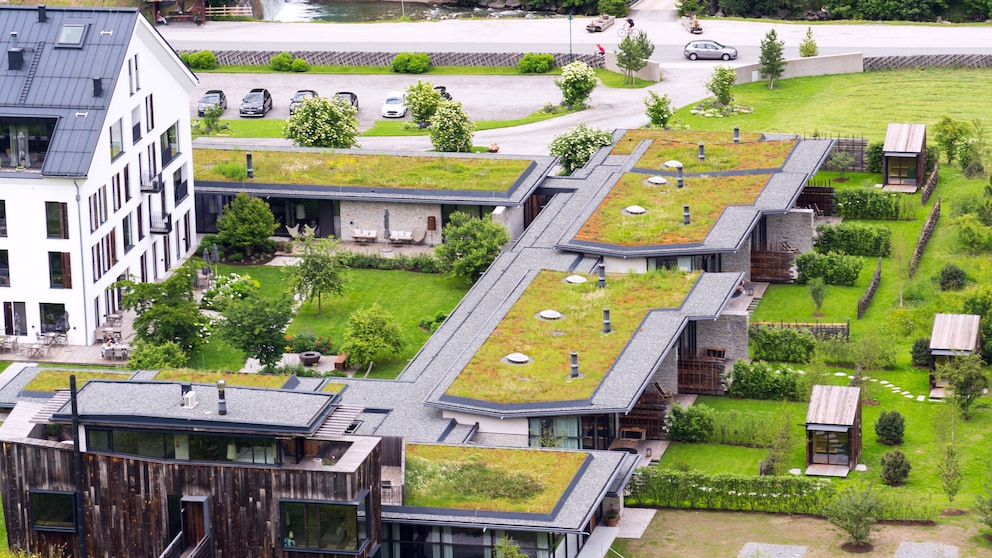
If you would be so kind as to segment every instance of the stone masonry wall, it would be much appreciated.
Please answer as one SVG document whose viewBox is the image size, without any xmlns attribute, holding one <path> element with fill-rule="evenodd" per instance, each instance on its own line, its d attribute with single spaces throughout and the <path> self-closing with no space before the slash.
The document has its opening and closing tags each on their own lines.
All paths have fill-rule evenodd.
<svg viewBox="0 0 992 558">
<path fill-rule="evenodd" d="M 736 253 L 730 254 L 723 254 L 721 257 L 721 270 L 724 272 L 745 272 L 745 280 L 750 280 L 750 258 L 751 244 L 749 238 Z"/>
<path fill-rule="evenodd" d="M 697 347 L 700 351 L 707 347 L 722 348 L 726 350 L 726 358 L 730 364 L 737 359 L 748 358 L 748 333 L 749 317 L 746 312 L 724 312 L 716 321 L 702 320 L 696 322 L 697 334 Z"/>
<path fill-rule="evenodd" d="M 678 393 L 678 375 L 677 370 L 678 352 L 677 347 L 673 347 L 669 354 L 664 358 L 659 367 L 655 372 L 652 382 L 657 382 L 668 392 L 674 394 Z"/>
<path fill-rule="evenodd" d="M 504 225 L 507 229 L 511 241 L 520 237 L 524 231 L 524 208 L 519 206 L 500 206 L 495 208 L 492 214 L 492 220 Z"/>
<path fill-rule="evenodd" d="M 935 55 L 888 56 L 882 57 L 864 57 L 863 62 L 864 71 L 933 68 L 992 68 L 992 55 L 966 54 L 941 54 Z"/>
<path fill-rule="evenodd" d="M 813 210 L 803 208 L 792 210 L 785 214 L 768 215 L 766 219 L 767 225 L 767 235 L 769 246 L 777 250 L 781 242 L 787 242 L 801 253 L 813 250 L 814 220 Z"/>
<path fill-rule="evenodd" d="M 473 443 L 484 446 L 511 447 L 528 447 L 529 441 L 527 435 L 521 435 L 501 433 L 490 433 L 478 432 L 472 439 Z"/>
<path fill-rule="evenodd" d="M 311 65 L 383 66 L 389 66 L 396 53 L 392 52 L 346 52 L 324 51 L 289 51 L 294 58 L 301 58 Z M 432 66 L 470 66 L 513 67 L 518 65 L 520 59 L 525 53 L 479 53 L 433 52 L 429 54 Z M 269 65 L 270 58 L 282 51 L 223 50 L 213 51 L 220 65 Z M 584 62 L 595 69 L 604 67 L 603 57 L 595 54 L 576 54 L 571 57 Z M 565 53 L 554 54 L 556 66 L 563 66 L 569 63 L 569 54 Z M 196 51 L 186 50 L 179 53 L 191 53 Z"/>
<path fill-rule="evenodd" d="M 384 228 L 384 211 L 389 210 L 389 226 L 391 231 L 411 231 L 417 236 L 418 231 L 425 231 L 423 243 L 428 244 L 436 244 L 441 244 L 441 231 L 434 231 L 433 236 L 427 232 L 428 216 L 434 216 L 439 227 L 441 222 L 441 206 L 437 204 L 412 204 L 363 201 L 357 202 L 343 200 L 340 205 L 341 240 L 353 241 L 353 229 L 376 230 L 378 235 L 378 241 L 383 242 L 387 239 Z"/>
</svg>

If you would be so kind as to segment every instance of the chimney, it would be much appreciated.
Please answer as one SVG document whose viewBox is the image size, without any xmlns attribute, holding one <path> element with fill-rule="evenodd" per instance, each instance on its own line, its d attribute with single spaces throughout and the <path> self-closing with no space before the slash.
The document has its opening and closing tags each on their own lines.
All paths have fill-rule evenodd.
<svg viewBox="0 0 992 558">
<path fill-rule="evenodd" d="M 12 47 L 8 49 L 8 66 L 9 70 L 13 71 L 22 70 L 24 58 L 23 53 L 23 49 L 18 47 Z"/>
<path fill-rule="evenodd" d="M 226 388 L 226 382 L 223 380 L 218 380 L 217 384 L 218 396 L 218 415 L 227 415 Z"/>
<path fill-rule="evenodd" d="M 677 188 L 683 188 L 684 184 L 683 175 L 683 168 L 684 167 L 680 166 L 677 169 Z"/>
<path fill-rule="evenodd" d="M 246 156 L 246 170 L 248 178 L 254 178 L 254 170 L 253 168 L 252 153 L 247 151 Z"/>
<path fill-rule="evenodd" d="M 598 288 L 604 288 L 606 284 L 605 264 L 601 262 L 597 265 L 599 277 L 598 278 Z"/>
<path fill-rule="evenodd" d="M 605 307 L 603 310 L 603 333 L 611 333 L 611 328 L 610 309 Z"/>
<path fill-rule="evenodd" d="M 38 22 L 43 22 L 41 23 L 47 22 L 47 16 L 46 5 L 42 4 L 38 6 Z"/>
<path fill-rule="evenodd" d="M 12 47 L 16 46 L 18 37 L 18 32 L 14 31 L 12 31 L 11 33 L 10 31 L 11 41 Z"/>
<path fill-rule="evenodd" d="M 701 161 L 705 159 L 704 145 L 703 141 L 698 144 L 698 159 Z"/>
<path fill-rule="evenodd" d="M 579 378 L 578 363 L 578 353 L 575 351 L 571 351 L 571 367 L 570 378 Z"/>
<path fill-rule="evenodd" d="M 101 78 L 97 77 L 92 77 L 93 85 L 93 93 L 94 97 L 101 97 L 103 93 L 103 90 Z"/>
<path fill-rule="evenodd" d="M 733 130 L 733 140 L 736 145 L 740 142 L 740 132 L 739 127 L 734 127 Z"/>
<path fill-rule="evenodd" d="M 690 220 L 690 214 L 689 205 L 684 205 L 683 208 L 683 224 L 685 225 L 689 225 L 691 221 Z"/>
</svg>

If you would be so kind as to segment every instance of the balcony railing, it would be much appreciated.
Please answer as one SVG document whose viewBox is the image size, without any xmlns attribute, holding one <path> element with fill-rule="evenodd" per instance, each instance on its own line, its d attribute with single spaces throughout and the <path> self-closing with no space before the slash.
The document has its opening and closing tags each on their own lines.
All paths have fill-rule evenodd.
<svg viewBox="0 0 992 558">
<path fill-rule="evenodd" d="M 164 181 L 162 178 L 161 173 L 154 175 L 141 176 L 141 192 L 146 193 L 160 193 L 164 187 Z"/>
<path fill-rule="evenodd" d="M 153 234 L 169 234 L 172 230 L 171 213 L 162 214 L 156 213 L 152 213 L 150 216 L 151 225 L 150 226 L 150 232 Z"/>
</svg>

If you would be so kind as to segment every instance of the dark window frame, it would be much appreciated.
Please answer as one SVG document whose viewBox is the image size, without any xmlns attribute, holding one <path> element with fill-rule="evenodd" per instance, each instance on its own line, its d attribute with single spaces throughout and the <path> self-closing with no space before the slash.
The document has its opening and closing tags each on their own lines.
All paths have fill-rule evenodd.
<svg viewBox="0 0 992 558">
<path fill-rule="evenodd" d="M 29 517 L 29 521 L 32 530 L 41 531 L 70 532 L 75 532 L 77 523 L 76 510 L 76 494 L 71 491 L 49 490 L 30 490 L 29 495 L 30 508 Z M 39 524 L 37 496 L 42 496 L 46 498 L 58 496 L 67 497 L 70 511 L 71 521 L 71 525 L 69 525 L 66 517 L 56 525 Z M 61 505 L 66 505 L 64 501 Z"/>
<path fill-rule="evenodd" d="M 369 490 L 364 488 L 354 501 L 314 500 L 288 498 L 279 500 L 280 548 L 285 551 L 328 553 L 351 555 L 359 555 L 365 552 L 372 542 Z M 318 545 L 320 535 L 320 507 L 331 507 L 354 509 L 355 527 L 355 548 L 307 546 L 307 541 L 313 538 L 309 531 L 312 522 L 309 513 L 318 513 Z M 288 524 L 287 505 L 302 505 L 304 515 L 302 525 Z M 361 531 L 364 522 L 364 532 Z M 291 532 L 294 536 L 290 537 Z"/>
</svg>

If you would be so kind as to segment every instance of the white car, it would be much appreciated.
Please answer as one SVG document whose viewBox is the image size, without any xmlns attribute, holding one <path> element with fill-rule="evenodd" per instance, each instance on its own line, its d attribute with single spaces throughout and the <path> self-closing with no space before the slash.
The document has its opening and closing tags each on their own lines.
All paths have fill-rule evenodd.
<svg viewBox="0 0 992 558">
<path fill-rule="evenodd" d="M 394 91 L 389 93 L 388 93 L 382 105 L 382 109 L 381 113 L 383 117 L 392 118 L 400 118 L 406 116 L 407 108 L 405 102 L 405 93 L 401 91 Z"/>
</svg>

